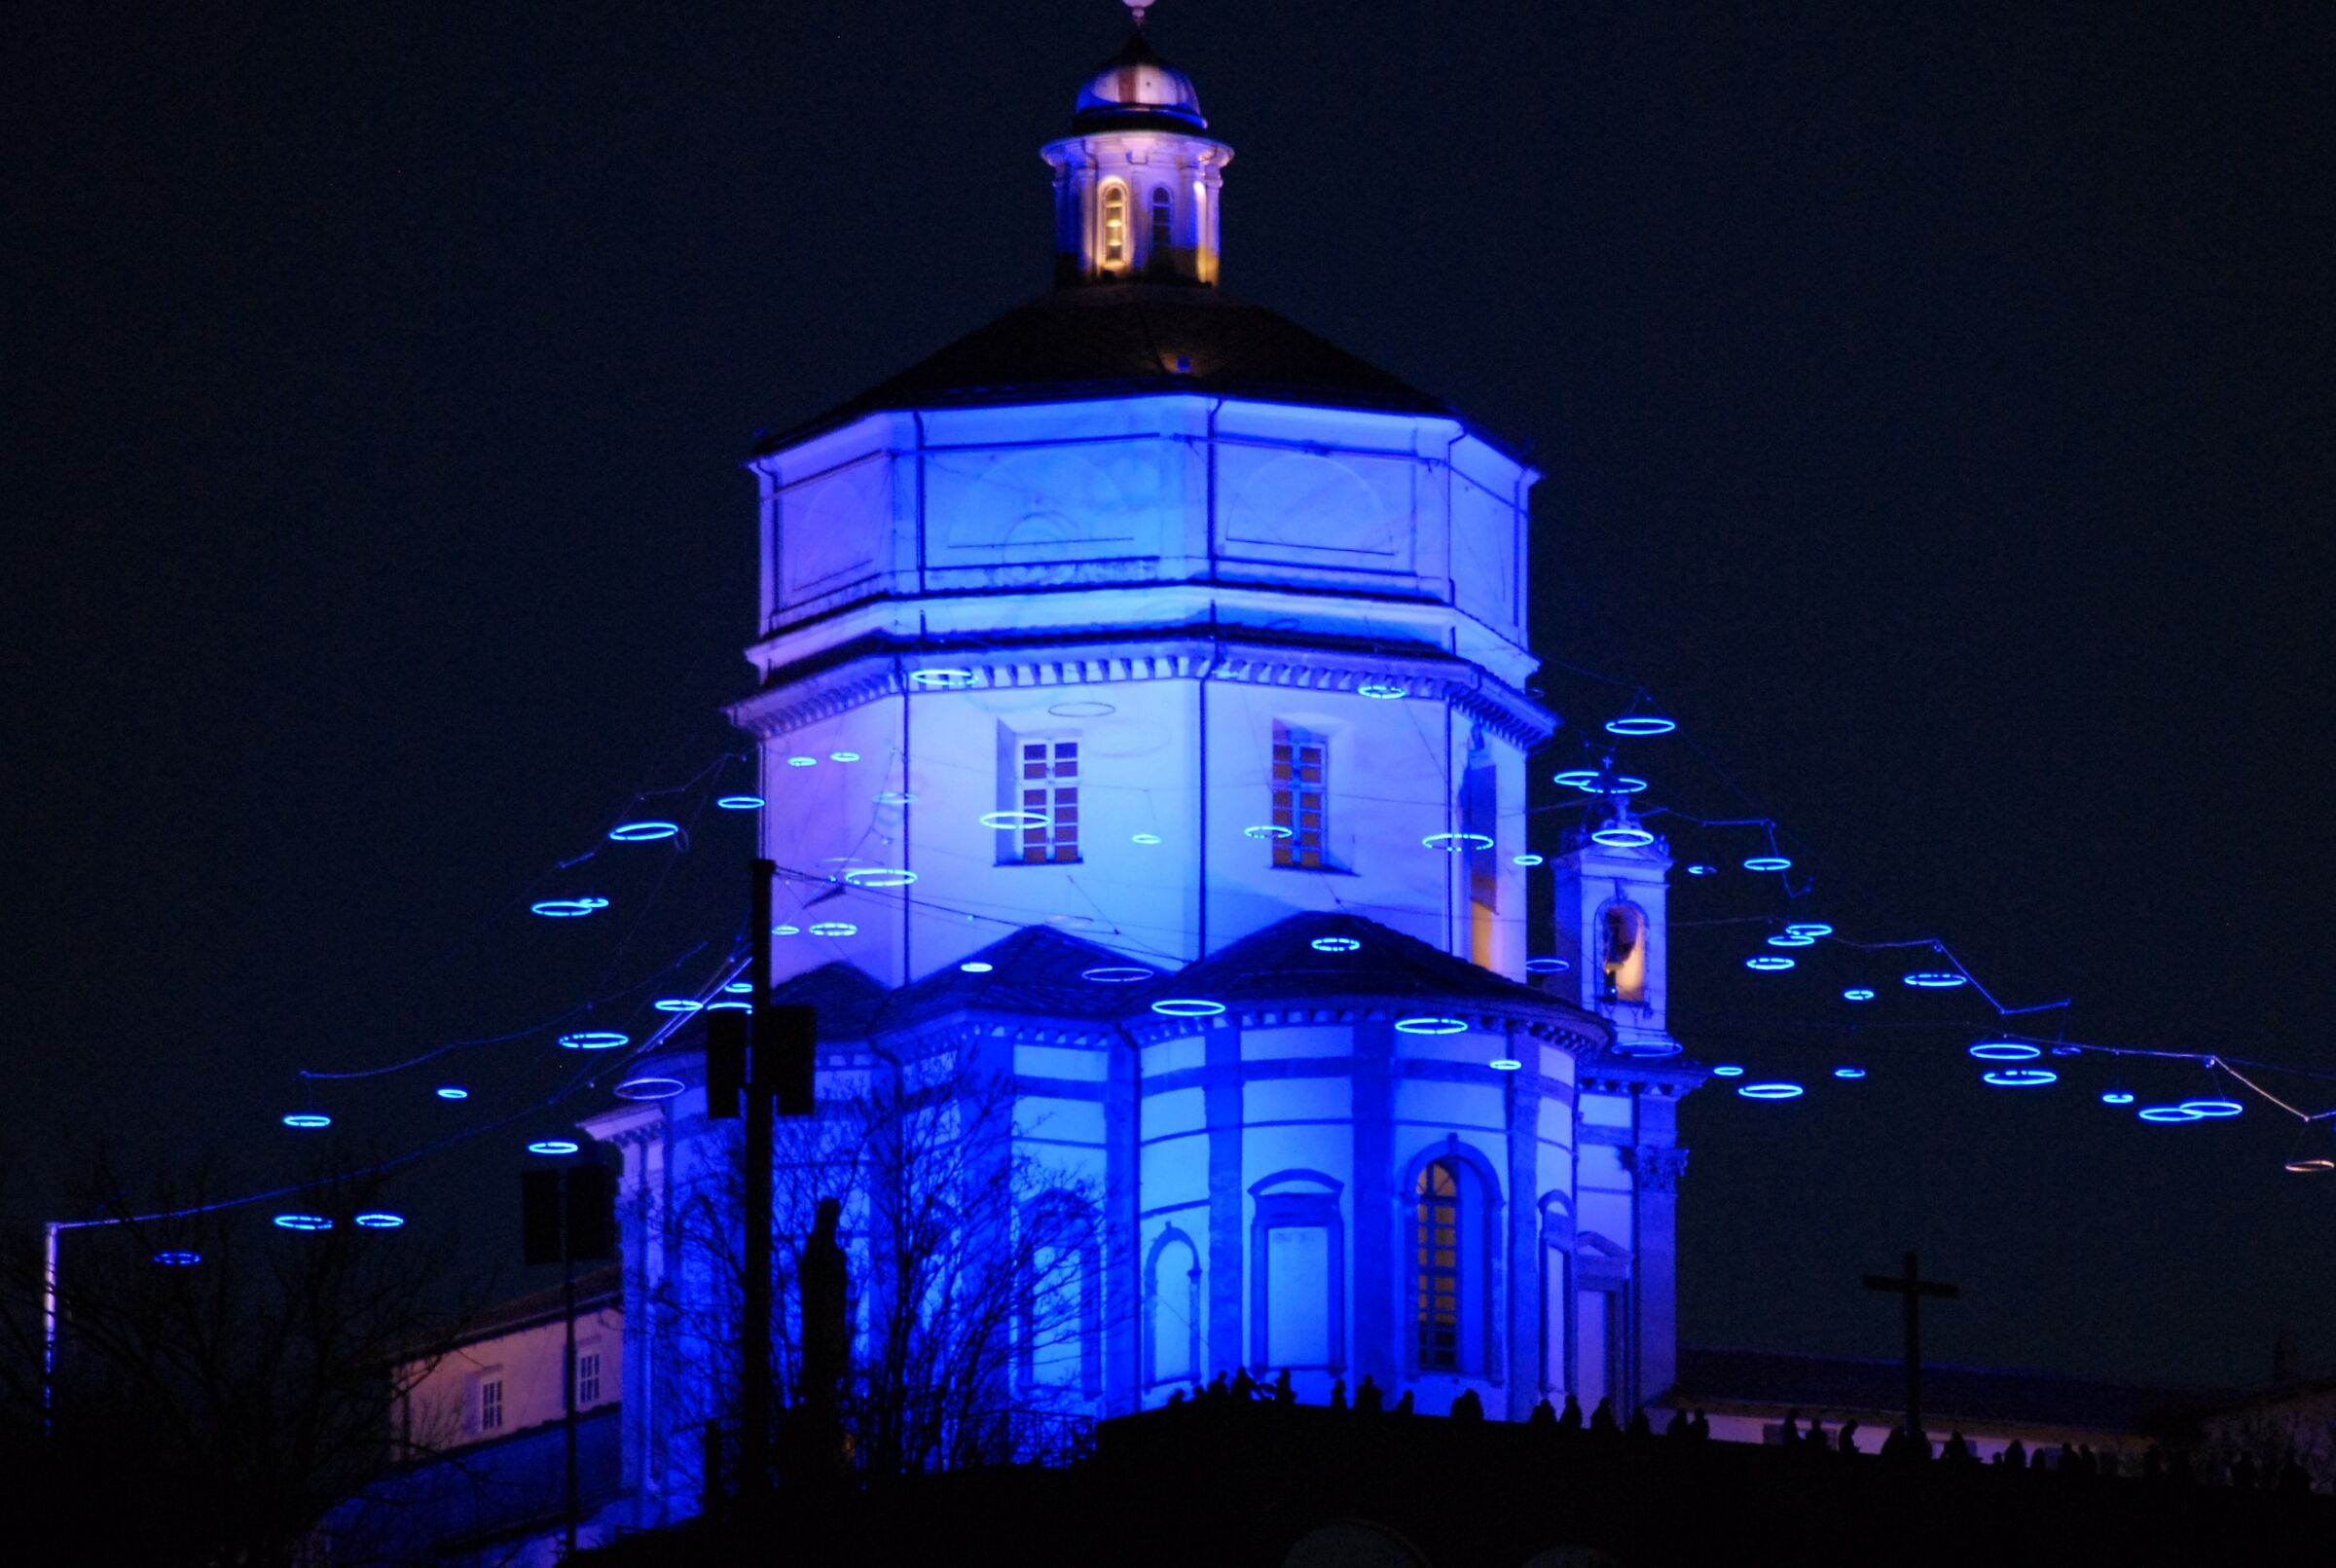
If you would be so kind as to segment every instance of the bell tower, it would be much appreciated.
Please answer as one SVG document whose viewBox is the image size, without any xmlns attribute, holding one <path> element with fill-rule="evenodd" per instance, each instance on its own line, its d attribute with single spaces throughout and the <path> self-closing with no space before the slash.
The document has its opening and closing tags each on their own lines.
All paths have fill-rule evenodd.
<svg viewBox="0 0 2336 1568">
<path fill-rule="evenodd" d="M 1663 842 L 1631 814 L 1628 791 L 1639 783 L 1617 774 L 1610 763 L 1579 785 L 1604 800 L 1595 827 L 1578 837 L 1552 864 L 1556 872 L 1555 916 L 1561 941 L 1570 939 L 1579 1005 L 1608 1017 L 1614 1029 L 1614 1054 L 1655 1060 L 1678 1055 L 1683 1047 L 1667 1033 L 1667 875 L 1672 862 Z"/>
<path fill-rule="evenodd" d="M 1151 0 L 1125 0 L 1134 24 L 1122 49 L 1095 72 L 1079 94 L 1070 137 L 1046 145 L 1041 154 L 1054 171 L 1056 283 L 1063 284 L 1149 281 L 1213 285 L 1219 280 L 1221 170 L 1232 158 L 1232 148 L 1204 134 L 1206 126 L 1191 80 L 1165 62 L 1150 46 L 1142 25 Z"/>
</svg>

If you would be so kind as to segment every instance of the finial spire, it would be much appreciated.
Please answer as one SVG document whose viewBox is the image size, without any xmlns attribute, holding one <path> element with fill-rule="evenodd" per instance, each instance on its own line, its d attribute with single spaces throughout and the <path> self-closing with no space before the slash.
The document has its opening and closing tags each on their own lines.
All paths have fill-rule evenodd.
<svg viewBox="0 0 2336 1568">
<path fill-rule="evenodd" d="M 1148 11 L 1153 0 L 1121 0 L 1130 15 L 1132 25 L 1141 30 L 1145 22 Z"/>
</svg>

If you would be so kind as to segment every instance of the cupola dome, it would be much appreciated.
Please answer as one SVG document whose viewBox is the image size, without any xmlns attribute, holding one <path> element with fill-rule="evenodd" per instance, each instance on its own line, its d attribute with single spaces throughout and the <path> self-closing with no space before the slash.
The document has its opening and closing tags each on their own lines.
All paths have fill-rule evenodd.
<svg viewBox="0 0 2336 1568">
<path fill-rule="evenodd" d="M 1131 30 L 1123 47 L 1091 77 L 1079 94 L 1072 128 L 1077 134 L 1118 129 L 1203 129 L 1206 125 L 1191 79 L 1159 57 L 1140 27 Z"/>
</svg>

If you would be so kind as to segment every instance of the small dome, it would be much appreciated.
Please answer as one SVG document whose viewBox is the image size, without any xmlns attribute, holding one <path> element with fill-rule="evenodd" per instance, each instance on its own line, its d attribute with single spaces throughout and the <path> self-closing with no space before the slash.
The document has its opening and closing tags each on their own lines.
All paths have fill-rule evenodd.
<svg viewBox="0 0 2336 1568">
<path fill-rule="evenodd" d="M 1074 131 L 1154 128 L 1193 130 L 1206 128 L 1191 79 L 1165 62 L 1148 44 L 1142 30 L 1132 31 L 1122 49 L 1097 71 L 1080 92 L 1074 120 Z"/>
</svg>

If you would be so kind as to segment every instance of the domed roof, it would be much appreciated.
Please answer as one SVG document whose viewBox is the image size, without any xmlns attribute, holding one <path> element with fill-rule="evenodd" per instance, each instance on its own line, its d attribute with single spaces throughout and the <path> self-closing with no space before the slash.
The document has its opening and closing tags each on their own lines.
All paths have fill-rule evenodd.
<svg viewBox="0 0 2336 1568">
<path fill-rule="evenodd" d="M 1082 133 L 1117 129 L 1197 130 L 1206 128 L 1194 86 L 1186 75 L 1166 63 L 1149 44 L 1141 28 L 1131 31 L 1124 46 L 1091 77 L 1080 92 L 1073 121 L 1075 131 Z"/>
</svg>

